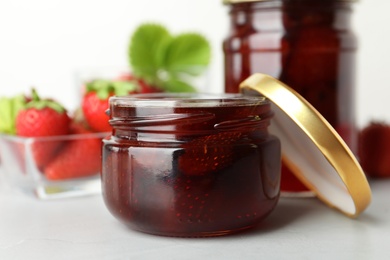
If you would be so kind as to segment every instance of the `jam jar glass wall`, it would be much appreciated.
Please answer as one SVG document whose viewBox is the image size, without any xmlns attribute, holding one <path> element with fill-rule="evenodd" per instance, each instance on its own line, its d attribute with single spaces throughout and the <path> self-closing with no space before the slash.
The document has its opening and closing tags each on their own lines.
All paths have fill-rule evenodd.
<svg viewBox="0 0 390 260">
<path fill-rule="evenodd" d="M 247 97 L 239 95 L 166 94 L 135 95 L 110 99 L 110 123 L 113 127 L 112 136 L 104 141 L 103 150 L 102 188 L 105 202 L 111 213 L 122 222 L 136 230 L 152 234 L 174 236 L 218 236 L 232 233 L 255 226 L 274 209 L 279 197 L 280 171 L 281 157 L 279 140 L 268 133 L 268 126 L 273 115 L 269 101 L 260 97 Z"/>
</svg>

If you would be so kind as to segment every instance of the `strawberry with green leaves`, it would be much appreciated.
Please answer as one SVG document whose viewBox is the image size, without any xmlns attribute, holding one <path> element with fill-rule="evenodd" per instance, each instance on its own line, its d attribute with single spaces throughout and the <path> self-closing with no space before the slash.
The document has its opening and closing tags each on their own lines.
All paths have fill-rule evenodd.
<svg viewBox="0 0 390 260">
<path fill-rule="evenodd" d="M 105 113 L 108 108 L 108 98 L 114 95 L 120 96 L 123 95 L 127 95 L 137 89 L 136 83 L 132 81 L 120 81 L 98 80 L 94 80 L 86 84 L 86 92 L 84 95 L 82 102 L 82 109 L 84 117 L 91 129 L 97 132 L 107 132 L 112 130 L 108 122 L 109 116 Z"/>
<path fill-rule="evenodd" d="M 163 90 L 161 89 L 146 83 L 144 79 L 134 77 L 132 74 L 128 73 L 124 74 L 123 74 L 118 77 L 118 80 L 121 81 L 133 82 L 136 86 L 136 89 L 130 94 L 143 93 L 141 94 L 153 93 L 162 92 Z"/>
<path fill-rule="evenodd" d="M 35 90 L 32 90 L 32 95 L 31 100 L 26 103 L 23 108 L 18 111 L 15 123 L 16 135 L 26 137 L 43 137 L 65 135 L 69 133 L 69 125 L 71 120 L 68 115 L 64 107 L 55 101 L 46 99 L 41 99 Z M 61 142 L 55 141 L 40 141 L 38 140 L 33 143 L 31 147 L 34 159 L 36 164 L 39 169 L 43 168 L 51 159 L 61 144 Z"/>
<path fill-rule="evenodd" d="M 82 109 L 85 119 L 92 130 L 99 132 L 106 132 L 111 131 L 108 121 L 109 117 L 105 113 L 108 108 L 108 100 L 111 95 L 120 96 L 138 93 L 171 92 L 195 92 L 195 88 L 188 82 L 195 77 L 201 75 L 205 70 L 210 60 L 211 53 L 209 44 L 203 36 L 195 33 L 185 33 L 177 35 L 171 35 L 166 28 L 160 25 L 147 23 L 140 26 L 136 29 L 131 38 L 129 46 L 129 64 L 134 74 L 126 74 L 121 76 L 116 80 L 95 80 L 86 84 L 86 92 L 82 101 Z"/>
</svg>

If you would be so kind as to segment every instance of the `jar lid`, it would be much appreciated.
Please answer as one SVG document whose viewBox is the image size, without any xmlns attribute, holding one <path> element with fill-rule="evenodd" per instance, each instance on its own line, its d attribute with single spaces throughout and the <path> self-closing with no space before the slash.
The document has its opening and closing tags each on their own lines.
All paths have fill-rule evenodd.
<svg viewBox="0 0 390 260">
<path fill-rule="evenodd" d="M 339 210 L 350 217 L 356 217 L 368 206 L 371 200 L 371 192 L 368 182 L 362 169 L 351 151 L 339 135 L 317 110 L 295 91 L 281 82 L 267 75 L 261 74 L 254 74 L 240 84 L 241 92 L 246 93 L 256 91 L 270 100 L 275 115 L 271 122 L 270 132 L 278 136 L 282 144 L 283 160 L 293 173 L 324 202 L 328 205 Z"/>
</svg>

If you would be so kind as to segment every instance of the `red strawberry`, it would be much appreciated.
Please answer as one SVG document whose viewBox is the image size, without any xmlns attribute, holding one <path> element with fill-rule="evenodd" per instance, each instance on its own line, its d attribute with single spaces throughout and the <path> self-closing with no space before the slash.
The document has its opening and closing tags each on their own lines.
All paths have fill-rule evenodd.
<svg viewBox="0 0 390 260">
<path fill-rule="evenodd" d="M 359 142 L 358 153 L 361 165 L 366 174 L 373 177 L 390 177 L 390 162 L 389 158 L 390 150 L 390 126 L 382 123 L 373 122 L 362 130 L 359 135 Z"/>
<path fill-rule="evenodd" d="M 131 93 L 137 89 L 136 83 L 128 81 L 118 81 L 98 80 L 87 83 L 86 88 L 86 92 L 83 98 L 82 103 L 82 108 L 84 117 L 88 124 L 94 131 L 101 132 L 107 132 L 112 130 L 108 122 L 109 118 L 105 111 L 108 109 L 108 98 L 114 95 L 119 96 L 127 95 Z"/>
<path fill-rule="evenodd" d="M 16 134 L 20 136 L 29 137 L 43 137 L 63 135 L 68 134 L 69 130 L 70 119 L 65 110 L 61 105 L 51 100 L 41 100 L 34 89 L 33 92 L 31 101 L 27 103 L 24 109 L 20 110 L 16 118 Z M 37 166 L 40 169 L 46 165 L 51 159 L 55 152 L 62 143 L 58 141 L 44 141 L 36 140 L 31 147 L 34 159 Z"/>
<path fill-rule="evenodd" d="M 232 132 L 221 132 L 216 134 L 206 136 L 198 138 L 184 145 L 185 151 L 183 155 L 179 157 L 179 169 L 187 175 L 204 175 L 224 168 L 232 163 L 233 159 L 233 144 L 240 138 L 242 134 L 238 132 L 230 133 Z"/>
<path fill-rule="evenodd" d="M 153 93 L 162 92 L 162 90 L 147 83 L 143 79 L 137 78 L 132 75 L 127 73 L 128 74 L 123 74 L 118 78 L 120 81 L 124 81 L 135 82 L 137 87 L 134 93 Z"/>
<path fill-rule="evenodd" d="M 139 86 L 138 93 L 155 93 L 162 92 L 162 90 L 160 89 L 149 85 L 144 81 L 142 79 L 138 79 Z"/>
<path fill-rule="evenodd" d="M 101 138 L 92 136 L 93 137 L 86 137 L 81 139 L 76 137 L 74 139 L 70 139 L 59 152 L 55 158 L 50 162 L 44 170 L 44 173 L 47 179 L 52 180 L 59 180 L 76 178 L 88 176 L 96 174 L 101 170 Z M 80 125 L 72 124 L 71 129 L 71 134 L 91 134 L 92 132 L 87 130 Z"/>
<path fill-rule="evenodd" d="M 113 94 L 108 94 L 107 98 L 99 98 L 96 92 L 87 92 L 83 98 L 82 103 L 82 108 L 85 119 L 90 127 L 94 130 L 98 132 L 107 132 L 111 130 L 111 127 L 108 122 L 109 118 L 107 114 L 105 113 L 108 108 L 108 98 Z"/>
</svg>

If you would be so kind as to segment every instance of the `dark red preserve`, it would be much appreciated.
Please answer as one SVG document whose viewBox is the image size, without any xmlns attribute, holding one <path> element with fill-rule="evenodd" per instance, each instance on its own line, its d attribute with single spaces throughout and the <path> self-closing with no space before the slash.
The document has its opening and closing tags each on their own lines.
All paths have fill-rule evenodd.
<svg viewBox="0 0 390 260">
<path fill-rule="evenodd" d="M 247 97 L 239 95 L 160 94 L 124 96 L 110 99 L 110 123 L 113 128 L 112 136 L 104 141 L 103 152 L 102 186 L 105 203 L 112 214 L 121 221 L 135 230 L 158 235 L 194 237 L 199 236 L 216 236 L 228 234 L 254 227 L 273 210 L 279 198 L 280 170 L 281 165 L 280 143 L 277 138 L 269 134 L 267 129 L 272 115 L 269 101 L 260 97 Z"/>
<path fill-rule="evenodd" d="M 229 94 L 238 92 L 239 83 L 254 73 L 258 72 L 267 74 L 279 79 L 294 89 L 309 101 L 330 123 L 337 130 L 353 151 L 356 151 L 356 136 L 354 107 L 355 93 L 354 89 L 355 81 L 356 38 L 351 30 L 352 4 L 355 0 L 274 0 L 260 1 L 238 0 L 224 0 L 229 5 L 230 23 L 230 32 L 223 44 L 225 56 L 225 89 Z M 282 190 L 304 190 L 304 186 L 294 181 L 294 177 L 287 171 L 283 170 L 282 177 Z"/>
</svg>

